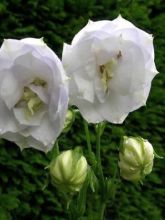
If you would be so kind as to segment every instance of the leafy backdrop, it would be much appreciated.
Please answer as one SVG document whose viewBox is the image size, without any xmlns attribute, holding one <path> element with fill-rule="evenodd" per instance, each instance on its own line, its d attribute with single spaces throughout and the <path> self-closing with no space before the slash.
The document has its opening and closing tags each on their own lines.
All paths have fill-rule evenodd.
<svg viewBox="0 0 165 220">
<path fill-rule="evenodd" d="M 104 19 L 113 19 L 117 17 L 119 13 L 125 18 L 129 20 L 139 27 L 154 35 L 155 39 L 156 65 L 160 74 L 154 79 L 150 95 L 146 106 L 137 111 L 130 114 L 123 126 L 119 125 L 110 125 L 106 128 L 102 143 L 102 158 L 106 174 L 111 175 L 117 160 L 119 137 L 124 134 L 141 136 L 149 140 L 159 154 L 164 155 L 165 118 L 165 95 L 164 90 L 165 76 L 164 72 L 165 56 L 165 16 L 164 12 L 165 8 L 165 4 L 163 0 L 131 0 L 46 0 L 7 0 L 0 0 L 0 40 L 2 44 L 4 38 L 15 38 L 19 39 L 27 37 L 43 37 L 49 46 L 61 57 L 63 41 L 69 43 L 73 37 L 87 22 L 89 18 L 94 21 Z M 20 152 L 19 148 L 12 143 L 0 139 L 0 220 L 17 220 L 28 219 L 37 220 L 67 220 L 65 207 L 60 202 L 60 195 L 50 184 L 45 188 L 47 184 L 48 178 L 47 172 L 44 168 L 48 165 L 51 158 L 51 152 L 47 155 L 33 149 L 27 149 Z M 153 172 L 146 180 L 143 186 L 135 186 L 124 180 L 118 187 L 117 195 L 114 200 L 113 204 L 109 204 L 109 209 L 107 212 L 107 219 L 120 220 L 163 220 L 163 205 L 165 204 L 164 173 L 164 160 L 155 159 L 155 164 Z M 81 117 L 77 117 L 72 129 L 67 135 L 63 135 L 60 145 L 62 150 L 79 145 L 85 147 L 85 139 L 80 118 Z M 93 128 L 91 125 L 92 138 L 94 144 L 95 138 Z"/>
</svg>

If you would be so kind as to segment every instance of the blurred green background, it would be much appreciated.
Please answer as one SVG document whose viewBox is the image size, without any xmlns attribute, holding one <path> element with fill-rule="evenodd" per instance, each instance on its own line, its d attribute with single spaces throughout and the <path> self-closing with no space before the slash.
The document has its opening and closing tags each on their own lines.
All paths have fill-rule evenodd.
<svg viewBox="0 0 165 220">
<path fill-rule="evenodd" d="M 117 162 L 118 150 L 118 143 L 121 135 L 136 135 L 148 139 L 153 145 L 157 153 L 163 155 L 165 128 L 165 94 L 164 89 L 165 77 L 163 65 L 165 64 L 165 2 L 160 0 L 115 0 L 41 0 L 0 0 L 0 40 L 2 44 L 4 38 L 15 38 L 19 39 L 27 37 L 44 37 L 45 42 L 61 57 L 63 42 L 70 43 L 74 35 L 87 23 L 88 19 L 96 20 L 107 19 L 114 19 L 120 14 L 125 18 L 129 20 L 137 26 L 154 35 L 154 41 L 156 57 L 156 63 L 159 73 L 153 81 L 151 92 L 146 106 L 135 112 L 131 113 L 122 126 L 116 125 L 109 125 L 106 129 L 102 139 L 102 158 L 105 170 L 104 171 L 107 176 L 112 176 L 114 168 Z M 48 172 L 44 168 L 48 165 L 51 158 L 51 152 L 47 155 L 33 149 L 27 149 L 20 152 L 19 148 L 12 143 L 0 139 L 0 220 L 20 220 L 24 219 L 41 220 L 67 220 L 65 207 L 60 202 L 60 196 L 56 189 L 49 184 L 44 190 L 48 180 Z M 165 203 L 165 193 L 164 160 L 155 159 L 155 165 L 152 174 L 146 178 L 143 186 L 136 186 L 124 180 L 118 187 L 117 195 L 113 204 L 109 204 L 109 208 L 106 214 L 108 220 L 164 220 L 163 211 Z M 78 116 L 72 129 L 67 135 L 63 134 L 60 142 L 61 150 L 67 149 L 79 145 L 85 148 L 86 144 L 81 122 Z M 95 145 L 95 137 L 92 125 L 91 130 L 93 145 Z"/>
</svg>

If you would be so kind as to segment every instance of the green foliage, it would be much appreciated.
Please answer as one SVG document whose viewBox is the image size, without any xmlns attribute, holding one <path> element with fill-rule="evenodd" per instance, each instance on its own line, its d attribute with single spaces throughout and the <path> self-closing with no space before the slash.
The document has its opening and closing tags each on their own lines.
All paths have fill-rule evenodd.
<svg viewBox="0 0 165 220">
<path fill-rule="evenodd" d="M 157 153 L 163 156 L 165 129 L 164 125 L 165 121 L 164 117 L 165 113 L 165 96 L 164 89 L 165 77 L 164 72 L 165 42 L 164 38 L 165 34 L 165 16 L 164 12 L 165 8 L 165 4 L 163 0 L 101 0 L 29 0 L 25 1 L 21 0 L 0 0 L 0 43 L 5 38 L 15 38 L 20 39 L 26 37 L 43 37 L 50 47 L 61 57 L 63 42 L 70 43 L 74 35 L 86 24 L 88 20 L 113 19 L 120 13 L 124 17 L 132 22 L 139 27 L 153 34 L 155 38 L 156 64 L 160 74 L 154 79 L 151 92 L 146 106 L 130 114 L 123 126 L 119 125 L 110 125 L 106 127 L 102 139 L 102 159 L 105 174 L 112 177 L 117 164 L 119 143 L 121 135 L 141 136 L 149 140 L 153 145 Z M 51 153 L 46 155 L 33 149 L 27 149 L 22 152 L 12 143 L 0 140 L 0 220 L 16 220 L 20 219 L 47 220 L 67 220 L 66 213 L 65 202 L 60 203 L 60 194 L 50 184 L 45 188 L 49 179 L 45 167 L 50 163 Z M 164 168 L 164 160 L 155 159 L 155 163 L 154 170 L 141 187 L 133 185 L 126 181 L 121 182 L 118 186 L 114 204 L 110 203 L 107 212 L 107 219 L 120 220 L 163 220 L 163 206 L 165 202 L 164 176 L 163 172 Z M 82 130 L 83 125 L 78 115 L 72 129 L 66 134 L 62 134 L 60 142 L 61 150 L 67 149 L 78 146 L 83 146 L 85 151 L 86 144 L 84 134 Z M 95 146 L 95 129 L 91 126 L 91 137 L 93 146 Z M 93 198 L 93 203 L 96 204 L 96 216 L 97 214 L 97 198 Z"/>
</svg>

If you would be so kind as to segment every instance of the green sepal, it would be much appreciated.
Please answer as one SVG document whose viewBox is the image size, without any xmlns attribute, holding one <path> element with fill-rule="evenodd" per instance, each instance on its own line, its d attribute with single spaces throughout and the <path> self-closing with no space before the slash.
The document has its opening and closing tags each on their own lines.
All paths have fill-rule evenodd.
<svg viewBox="0 0 165 220">
<path fill-rule="evenodd" d="M 127 136 L 124 136 L 120 138 L 119 147 L 120 153 L 124 154 L 122 153 L 124 153 L 124 148 L 123 144 L 126 137 L 127 139 Z"/>
<path fill-rule="evenodd" d="M 50 159 L 51 161 L 56 159 L 56 157 L 60 154 L 59 150 L 58 139 L 57 139 L 53 146 L 52 150 L 47 153 L 47 155 Z"/>
<path fill-rule="evenodd" d="M 89 166 L 88 173 L 87 178 L 88 178 L 90 189 L 91 187 L 92 192 L 96 192 L 98 189 L 98 180 L 96 176 L 95 175 L 95 174 L 91 168 Z"/>
<path fill-rule="evenodd" d="M 105 193 L 105 199 L 107 200 L 112 199 L 110 200 L 114 200 L 116 194 L 117 186 L 118 188 L 117 182 L 116 180 L 112 178 L 113 179 L 106 178 L 105 181 L 105 190 L 106 188 Z"/>
<path fill-rule="evenodd" d="M 83 152 L 81 147 L 77 146 L 76 148 L 72 150 L 73 162 L 73 164 L 76 164 L 81 157 L 82 155 L 83 157 Z"/>
<path fill-rule="evenodd" d="M 159 156 L 155 151 L 154 149 L 154 154 L 155 158 L 161 159 L 165 159 L 164 158 L 163 156 Z"/>
<path fill-rule="evenodd" d="M 100 128 L 99 132 L 101 132 L 99 134 L 101 137 L 103 133 L 106 126 L 106 122 L 105 121 L 101 122 L 98 124 L 96 124 L 95 128 L 97 133 L 98 128 L 99 130 Z"/>
</svg>

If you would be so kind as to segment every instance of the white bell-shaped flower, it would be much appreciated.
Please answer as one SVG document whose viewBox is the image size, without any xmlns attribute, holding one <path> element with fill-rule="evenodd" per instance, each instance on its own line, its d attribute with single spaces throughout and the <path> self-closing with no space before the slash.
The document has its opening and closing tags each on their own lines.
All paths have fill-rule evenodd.
<svg viewBox="0 0 165 220">
<path fill-rule="evenodd" d="M 153 36 L 134 26 L 134 25 L 120 16 L 112 21 L 105 20 L 96 22 L 90 21 L 88 23 L 74 38 L 71 44 L 72 45 L 64 44 L 62 62 L 70 80 L 69 86 L 70 100 L 70 104 L 77 106 L 83 116 L 88 122 L 97 123 L 105 120 L 114 123 L 122 123 L 129 113 L 146 104 L 146 101 L 150 92 L 151 82 L 155 75 L 158 73 L 155 66 L 154 59 Z"/>
<path fill-rule="evenodd" d="M 29 147 L 35 148 L 40 150 L 46 152 L 52 148 L 54 142 L 62 130 L 63 129 L 68 103 L 68 92 L 66 76 L 61 62 L 52 50 L 44 43 L 42 39 L 27 38 L 20 40 L 9 39 L 4 41 L 0 50 L 0 136 L 8 140 L 15 142 L 21 149 Z"/>
</svg>

